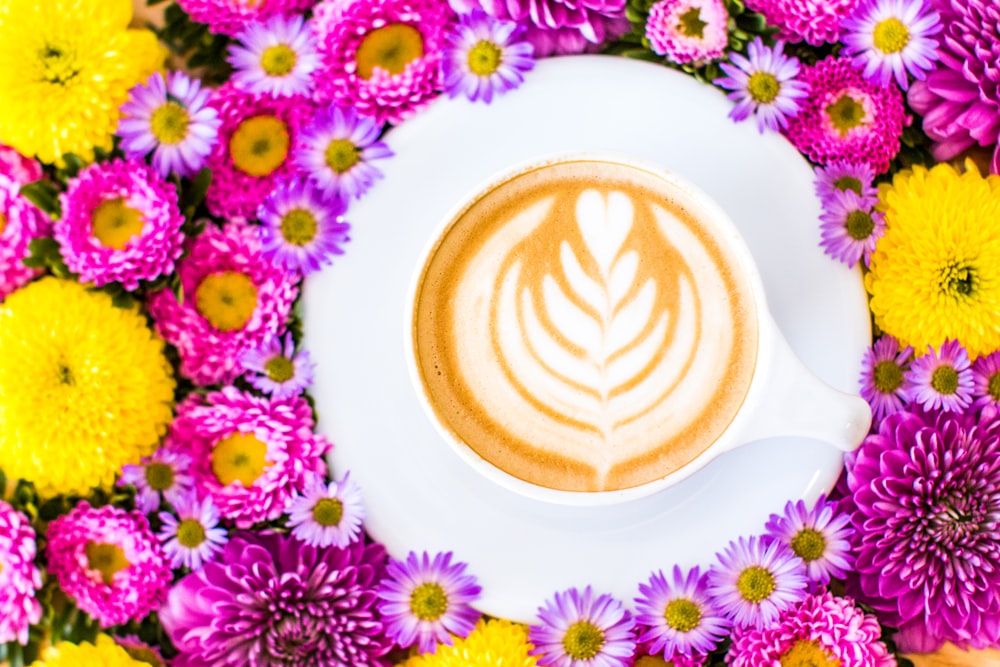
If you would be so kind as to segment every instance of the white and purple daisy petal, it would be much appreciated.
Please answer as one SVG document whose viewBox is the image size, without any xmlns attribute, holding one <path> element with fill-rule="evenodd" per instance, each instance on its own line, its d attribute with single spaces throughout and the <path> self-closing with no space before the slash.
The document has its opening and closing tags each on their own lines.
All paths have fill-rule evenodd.
<svg viewBox="0 0 1000 667">
<path fill-rule="evenodd" d="M 123 466 L 121 474 L 117 482 L 118 486 L 133 485 L 136 492 L 135 498 L 136 508 L 145 514 L 150 514 L 158 510 L 162 499 L 173 506 L 193 489 L 194 483 L 192 476 L 188 473 L 191 463 L 190 457 L 161 447 L 153 455 L 143 458 L 139 464 L 128 464 Z"/>
<path fill-rule="evenodd" d="M 316 271 L 332 261 L 330 256 L 343 254 L 342 244 L 349 241 L 348 232 L 351 226 L 343 220 L 342 215 L 346 209 L 345 201 L 339 197 L 327 197 L 312 182 L 299 179 L 293 179 L 279 184 L 263 202 L 258 210 L 263 258 L 291 272 L 304 276 Z"/>
<path fill-rule="evenodd" d="M 1000 405 L 1000 350 L 985 356 L 978 357 L 972 367 L 973 373 L 975 406 L 994 405 Z"/>
<path fill-rule="evenodd" d="M 232 80 L 235 85 L 254 94 L 268 94 L 280 97 L 310 94 L 313 88 L 312 74 L 321 64 L 310 25 L 299 15 L 279 15 L 271 17 L 262 23 L 249 23 L 236 37 L 239 44 L 230 45 L 227 60 L 234 69 Z"/>
<path fill-rule="evenodd" d="M 358 115 L 353 108 L 342 108 L 330 106 L 320 110 L 302 133 L 301 147 L 296 152 L 295 159 L 300 168 L 328 197 L 358 198 L 383 176 L 372 161 L 391 157 L 393 153 L 384 142 L 378 140 L 384 126 L 371 117 Z"/>
<path fill-rule="evenodd" d="M 948 411 L 962 411 L 971 404 L 974 390 L 973 372 L 967 352 L 958 340 L 946 340 L 937 351 L 930 345 L 926 354 L 913 360 L 909 370 L 905 375 L 906 389 L 912 402 L 919 404 L 926 410 L 937 409 Z"/>
<path fill-rule="evenodd" d="M 875 174 L 870 165 L 863 163 L 855 163 L 844 160 L 836 160 L 824 166 L 819 166 L 814 169 L 815 179 L 814 184 L 817 197 L 819 197 L 824 208 L 834 192 L 852 191 L 862 197 L 876 197 L 878 192 L 873 183 Z"/>
<path fill-rule="evenodd" d="M 269 395 L 281 398 L 291 397 L 300 394 L 312 384 L 314 367 L 306 350 L 295 351 L 295 345 L 291 335 L 287 335 L 283 338 L 275 336 L 267 340 L 259 347 L 246 350 L 240 355 L 240 363 L 247 372 L 245 376 L 252 386 Z"/>
<path fill-rule="evenodd" d="M 838 503 L 828 501 L 823 494 L 812 509 L 808 509 L 804 501 L 787 502 L 782 515 L 771 514 L 765 529 L 770 536 L 789 546 L 794 553 L 804 561 L 809 582 L 819 586 L 826 585 L 833 578 L 843 578 L 853 566 L 854 559 L 851 550 L 851 538 L 854 531 L 850 524 L 850 515 L 846 513 L 837 514 Z"/>
<path fill-rule="evenodd" d="M 863 259 L 865 266 L 869 264 L 877 242 L 885 233 L 884 215 L 874 209 L 877 199 L 859 196 L 852 190 L 834 192 L 826 201 L 825 211 L 820 216 L 821 246 L 827 255 L 851 267 Z"/>
<path fill-rule="evenodd" d="M 784 42 L 778 41 L 773 48 L 767 47 L 758 36 L 748 46 L 748 58 L 736 52 L 731 54 L 729 63 L 721 63 L 720 66 L 727 76 L 714 80 L 714 84 L 731 91 L 726 97 L 736 104 L 728 116 L 737 122 L 747 119 L 751 114 L 755 116 L 759 132 L 763 133 L 765 129 L 776 130 L 787 127 L 789 118 L 794 117 L 800 110 L 799 100 L 808 95 L 808 85 L 797 79 L 801 66 L 798 60 L 783 53 Z"/>
<path fill-rule="evenodd" d="M 730 543 L 723 552 L 717 554 L 718 563 L 709 570 L 709 593 L 737 627 L 761 628 L 775 621 L 780 613 L 792 607 L 806 596 L 808 582 L 805 564 L 789 547 L 782 543 L 753 536 Z"/>
<path fill-rule="evenodd" d="M 538 657 L 538 665 L 560 667 L 625 667 L 631 664 L 636 648 L 636 640 L 634 634 L 635 620 L 620 601 L 607 594 L 597 596 L 589 585 L 581 592 L 575 588 L 557 593 L 538 610 L 539 623 L 531 625 L 529 629 L 529 641 L 535 646 L 529 653 Z"/>
<path fill-rule="evenodd" d="M 213 561 L 228 541 L 227 531 L 219 525 L 220 516 L 217 508 L 208 496 L 199 500 L 195 492 L 190 492 L 172 504 L 177 516 L 168 512 L 158 513 L 163 527 L 157 535 L 173 568 L 185 567 L 191 570 L 199 570 L 205 563 Z"/>
<path fill-rule="evenodd" d="M 650 9 L 645 29 L 645 35 L 655 53 L 666 57 L 669 61 L 680 64 L 702 64 L 721 58 L 728 45 L 727 23 L 729 16 L 722 0 L 658 0 Z"/>
<path fill-rule="evenodd" d="M 292 530 L 292 535 L 311 546 L 342 548 L 360 538 L 365 514 L 361 490 L 347 472 L 342 479 L 327 484 L 321 476 L 315 475 L 300 494 L 290 500 L 286 512 L 290 516 L 287 524 Z"/>
<path fill-rule="evenodd" d="M 864 0 L 849 17 L 843 20 L 841 40 L 844 46 L 843 56 L 853 56 L 852 61 L 868 80 L 885 86 L 893 79 L 904 91 L 909 85 L 908 73 L 918 80 L 924 79 L 938 60 L 938 42 L 933 36 L 943 30 L 939 14 L 923 0 Z"/>
<path fill-rule="evenodd" d="M 472 101 L 481 100 L 488 105 L 495 95 L 500 95 L 519 86 L 524 81 L 524 74 L 534 68 L 533 45 L 522 39 L 524 30 L 517 22 L 499 20 L 476 8 L 471 13 L 462 15 L 447 33 L 442 54 L 442 67 L 444 79 L 444 90 L 453 98 L 463 93 Z"/>
<path fill-rule="evenodd" d="M 890 414 L 900 411 L 909 399 L 906 389 L 905 376 L 913 351 L 912 347 L 908 346 L 901 350 L 897 339 L 889 335 L 883 335 L 873 346 L 866 351 L 863 362 L 860 394 L 870 404 L 873 414 L 873 422 L 876 424 Z"/>
<path fill-rule="evenodd" d="M 162 176 L 167 178 L 172 172 L 183 178 L 192 176 L 204 166 L 216 140 L 221 122 L 215 108 L 206 106 L 211 90 L 202 88 L 198 81 L 181 72 L 171 72 L 165 79 L 162 73 L 153 73 L 145 85 L 137 85 L 130 91 L 129 99 L 121 108 L 122 117 L 117 133 L 121 140 L 121 148 L 127 157 L 141 159 L 152 153 L 152 166 Z"/>
<path fill-rule="evenodd" d="M 452 553 L 437 553 L 432 559 L 426 551 L 420 555 L 410 551 L 405 561 L 391 560 L 386 569 L 386 575 L 378 589 L 378 607 L 387 635 L 403 648 L 416 645 L 421 653 L 433 652 L 438 644 L 452 645 L 452 636 L 467 637 L 481 616 L 470 606 L 479 596 L 481 589 L 474 576 L 466 573 L 466 563 L 451 563 Z"/>
<path fill-rule="evenodd" d="M 731 623 L 717 608 L 707 592 L 707 573 L 703 574 L 697 566 L 685 573 L 675 564 L 670 582 L 662 571 L 652 574 L 648 582 L 639 584 L 640 597 L 636 598 L 637 641 L 651 655 L 662 655 L 664 660 L 671 661 L 678 657 L 693 658 L 711 652 L 728 633 Z"/>
</svg>

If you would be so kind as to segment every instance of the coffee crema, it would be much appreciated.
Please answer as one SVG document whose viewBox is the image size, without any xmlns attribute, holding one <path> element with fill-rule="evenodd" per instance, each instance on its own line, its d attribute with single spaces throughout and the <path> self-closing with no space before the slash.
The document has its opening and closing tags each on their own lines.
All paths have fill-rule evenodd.
<svg viewBox="0 0 1000 667">
<path fill-rule="evenodd" d="M 561 491 L 600 491 L 630 488 L 658 479 L 681 468 L 707 449 L 731 423 L 747 394 L 757 358 L 757 314 L 751 285 L 723 236 L 687 192 L 651 171 L 621 163 L 582 159 L 543 164 L 498 183 L 459 213 L 431 251 L 416 284 L 412 335 L 416 365 L 428 401 L 443 426 L 492 465 L 527 482 Z"/>
</svg>

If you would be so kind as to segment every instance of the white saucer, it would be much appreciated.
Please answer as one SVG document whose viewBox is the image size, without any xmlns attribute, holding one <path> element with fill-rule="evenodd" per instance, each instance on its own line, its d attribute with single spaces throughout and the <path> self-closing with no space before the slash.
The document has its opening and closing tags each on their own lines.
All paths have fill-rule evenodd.
<svg viewBox="0 0 1000 667">
<path fill-rule="evenodd" d="M 348 211 L 352 239 L 334 265 L 307 280 L 304 297 L 305 344 L 317 365 L 313 394 L 320 417 L 319 429 L 336 444 L 330 460 L 336 477 L 349 470 L 365 492 L 368 532 L 399 559 L 411 551 L 453 551 L 484 588 L 478 607 L 487 614 L 529 622 L 540 605 L 556 591 L 590 584 L 629 603 L 653 570 L 712 564 L 715 553 L 741 534 L 762 533 L 764 522 L 790 499 L 814 499 L 833 485 L 841 468 L 841 453 L 823 443 L 791 438 L 760 441 L 725 455 L 688 479 L 660 494 L 618 506 L 586 508 L 549 505 L 519 496 L 478 475 L 443 442 L 421 409 L 407 374 L 403 345 L 404 297 L 420 251 L 444 214 L 465 194 L 492 175 L 535 156 L 579 150 L 612 151 L 656 162 L 697 184 L 727 210 L 747 240 L 762 275 L 772 313 L 795 351 L 820 378 L 845 391 L 857 392 L 862 353 L 871 342 L 866 300 L 860 275 L 825 256 L 819 247 L 818 214 L 810 167 L 791 145 L 775 133 L 760 136 L 751 122 L 735 124 L 726 117 L 731 105 L 720 91 L 665 67 L 616 57 L 580 56 L 542 60 L 522 87 L 486 105 L 442 98 L 389 134 L 386 141 L 397 155 L 379 165 L 386 177 Z"/>
</svg>

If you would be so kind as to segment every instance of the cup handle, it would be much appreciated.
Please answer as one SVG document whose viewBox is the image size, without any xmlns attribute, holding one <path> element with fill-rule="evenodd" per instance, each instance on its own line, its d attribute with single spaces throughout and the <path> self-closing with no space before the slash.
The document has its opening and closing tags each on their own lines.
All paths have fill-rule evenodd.
<svg viewBox="0 0 1000 667">
<path fill-rule="evenodd" d="M 820 440 L 846 452 L 856 449 L 867 434 L 871 425 L 872 415 L 868 404 L 862 397 L 837 390 L 821 380 L 801 362 L 781 333 L 775 322 L 770 320 L 769 350 L 768 375 L 763 379 L 760 402 L 751 419 L 732 442 L 732 447 L 770 437 L 795 436 Z"/>
</svg>

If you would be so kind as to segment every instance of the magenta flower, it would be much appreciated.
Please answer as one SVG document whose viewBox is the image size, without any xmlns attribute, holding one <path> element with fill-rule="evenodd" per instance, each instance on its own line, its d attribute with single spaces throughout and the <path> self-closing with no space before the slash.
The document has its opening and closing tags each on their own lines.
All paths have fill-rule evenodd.
<svg viewBox="0 0 1000 667">
<path fill-rule="evenodd" d="M 211 32 L 224 34 L 234 38 L 248 23 L 262 22 L 275 15 L 287 15 L 304 12 L 315 4 L 315 0 L 256 0 L 252 1 L 214 0 L 177 0 L 178 4 L 194 21 L 207 24 Z"/>
<path fill-rule="evenodd" d="M 51 222 L 46 215 L 27 199 L 20 195 L 20 184 L 0 173 L 0 301 L 42 273 L 40 269 L 31 268 L 24 265 L 23 259 L 29 255 L 31 240 L 50 234 Z"/>
<path fill-rule="evenodd" d="M 279 97 L 311 94 L 313 87 L 312 75 L 319 65 L 319 57 L 316 52 L 314 35 L 302 16 L 296 15 L 275 15 L 261 23 L 248 23 L 235 38 L 240 43 L 230 45 L 227 60 L 234 69 L 231 79 L 236 86 L 256 95 L 268 94 Z"/>
<path fill-rule="evenodd" d="M 818 46 L 828 43 L 835 43 L 840 39 L 841 21 L 852 12 L 860 0 L 748 0 L 746 7 L 762 14 L 770 25 L 778 28 L 778 38 L 791 42 L 799 42 L 804 41 L 813 46 Z"/>
<path fill-rule="evenodd" d="M 517 87 L 523 82 L 525 73 L 534 68 L 533 45 L 522 39 L 523 28 L 514 22 L 499 20 L 476 8 L 469 14 L 463 14 L 448 31 L 442 55 L 443 87 L 451 98 L 463 94 L 471 101 L 482 101 L 488 105 L 495 95 L 501 95 Z"/>
<path fill-rule="evenodd" d="M 758 36 L 748 46 L 748 58 L 733 52 L 730 57 L 731 63 L 723 63 L 719 66 L 728 76 L 714 80 L 714 84 L 731 91 L 727 96 L 735 105 L 728 116 L 737 122 L 747 119 L 751 114 L 755 116 L 759 132 L 763 133 L 766 128 L 776 131 L 788 126 L 788 119 L 799 112 L 800 100 L 808 95 L 807 85 L 796 79 L 800 71 L 799 60 L 782 54 L 784 43 L 779 41 L 773 48 L 766 47 Z"/>
<path fill-rule="evenodd" d="M 16 641 L 23 646 L 28 643 L 29 626 L 39 622 L 42 615 L 42 608 L 37 598 L 37 592 L 42 586 L 41 572 L 34 564 L 37 549 L 35 532 L 27 516 L 0 499 L 0 644 Z"/>
<path fill-rule="evenodd" d="M 654 52 L 677 64 L 702 64 L 721 58 L 727 49 L 729 36 L 727 26 L 729 15 L 721 0 L 659 0 L 650 8 L 644 32 Z"/>
<path fill-rule="evenodd" d="M 291 335 L 286 335 L 283 339 L 277 336 L 273 337 L 257 348 L 246 350 L 240 355 L 240 363 L 246 372 L 245 377 L 252 386 L 262 392 L 278 398 L 286 398 L 300 394 L 312 384 L 314 367 L 306 350 L 295 351 L 295 346 Z"/>
<path fill-rule="evenodd" d="M 828 584 L 832 578 L 843 578 L 853 565 L 854 556 L 851 552 L 851 538 L 853 534 L 849 514 L 838 513 L 838 503 L 827 500 L 825 495 L 821 495 L 811 510 L 807 507 L 804 501 L 787 502 L 782 515 L 772 514 L 765 528 L 769 536 L 788 546 L 805 564 L 807 577 L 812 584 L 819 586 Z"/>
<path fill-rule="evenodd" d="M 873 187 L 874 172 L 870 165 L 863 163 L 852 163 L 845 160 L 836 160 L 824 166 L 816 167 L 814 171 L 816 178 L 814 182 L 816 194 L 820 199 L 824 209 L 826 209 L 828 200 L 833 196 L 835 192 L 852 191 L 860 197 L 877 197 L 878 193 L 877 188 Z"/>
<path fill-rule="evenodd" d="M 323 477 L 313 476 L 300 496 L 292 497 L 285 512 L 290 516 L 286 525 L 292 529 L 292 535 L 307 544 L 320 547 L 334 546 L 343 547 L 362 537 L 362 522 L 366 518 L 360 486 L 346 472 L 342 479 L 326 484 Z"/>
<path fill-rule="evenodd" d="M 122 472 L 117 482 L 118 486 L 133 485 L 136 491 L 135 500 L 137 509 L 146 515 L 157 511 L 164 499 L 169 505 L 174 505 L 193 488 L 193 480 L 188 472 L 191 462 L 189 457 L 161 448 L 152 455 L 143 458 L 140 464 L 127 464 L 122 467 Z"/>
<path fill-rule="evenodd" d="M 165 599 L 171 580 L 171 573 L 165 555 L 150 529 L 145 516 L 137 511 L 127 512 L 109 505 L 94 509 L 83 500 L 68 514 L 59 517 L 49 524 L 47 538 L 48 573 L 57 580 L 60 587 L 81 610 L 95 618 L 105 628 L 144 618 L 147 614 L 158 609 Z"/>
<path fill-rule="evenodd" d="M 665 661 L 676 661 L 684 658 L 693 659 L 713 651 L 730 629 L 730 622 L 719 610 L 707 591 L 707 573 L 703 575 L 697 566 L 686 573 L 675 564 L 670 581 L 661 571 L 653 573 L 647 583 L 639 583 L 640 597 L 635 598 L 638 643 L 649 655 L 661 655 Z"/>
<path fill-rule="evenodd" d="M 382 545 L 355 542 L 345 548 L 317 548 L 300 542 L 291 536 L 265 532 L 240 534 L 232 538 L 218 558 L 176 583 L 159 615 L 165 630 L 181 654 L 172 660 L 173 667 L 245 667 L 249 665 L 349 665 L 353 667 L 389 667 L 384 657 L 393 645 L 383 635 L 383 625 L 375 608 L 377 599 L 375 591 L 384 575 L 386 556 Z"/>
<path fill-rule="evenodd" d="M 885 234 L 885 225 L 883 213 L 875 210 L 876 198 L 858 196 L 853 190 L 833 192 L 825 203 L 825 209 L 820 218 L 821 246 L 827 255 L 853 268 L 856 263 L 863 260 L 865 267 L 869 265 L 878 240 Z"/>
<path fill-rule="evenodd" d="M 630 665 L 636 649 L 634 632 L 635 620 L 620 601 L 607 594 L 598 595 L 588 586 L 581 592 L 574 588 L 555 594 L 538 609 L 538 623 L 529 627 L 529 642 L 535 646 L 528 653 L 538 657 L 538 665 L 560 667 L 626 667 Z"/>
<path fill-rule="evenodd" d="M 314 183 L 297 178 L 279 183 L 263 202 L 256 213 L 261 223 L 260 231 L 263 259 L 281 267 L 291 274 L 305 276 L 316 271 L 333 260 L 330 256 L 343 254 L 342 244 L 350 240 L 348 234 L 351 226 L 344 221 L 342 215 L 346 210 L 346 202 L 341 197 L 326 197 Z"/>
<path fill-rule="evenodd" d="M 865 353 L 862 369 L 860 394 L 870 404 L 873 414 L 873 423 L 877 425 L 885 417 L 902 409 L 909 399 L 905 382 L 905 376 L 914 350 L 909 345 L 900 351 L 898 339 L 886 334 L 881 337 Z"/>
<path fill-rule="evenodd" d="M 957 340 L 946 340 L 937 351 L 930 345 L 926 354 L 913 360 L 909 369 L 905 375 L 905 390 L 912 401 L 927 410 L 940 408 L 945 411 L 962 411 L 971 404 L 973 391 L 973 374 L 967 352 Z"/>
<path fill-rule="evenodd" d="M 452 645 L 454 636 L 465 638 L 471 632 L 481 615 L 470 606 L 479 596 L 481 589 L 474 576 L 466 573 L 466 563 L 451 562 L 452 553 L 438 553 L 431 557 L 426 551 L 419 555 L 410 551 L 405 561 L 391 560 L 387 566 L 386 575 L 378 590 L 379 601 L 378 608 L 386 627 L 386 634 L 401 647 L 417 646 L 421 653 L 433 652 L 438 644 Z"/>
<path fill-rule="evenodd" d="M 909 84 L 908 73 L 916 79 L 924 79 L 938 57 L 937 52 L 938 41 L 932 37 L 942 31 L 939 15 L 925 4 L 925 0 L 864 0 L 842 24 L 843 35 L 841 40 L 845 46 L 842 55 L 851 56 L 855 66 L 863 70 L 864 78 L 884 86 L 893 79 L 905 91 Z"/>
<path fill-rule="evenodd" d="M 228 540 L 227 531 L 219 526 L 219 513 L 209 496 L 199 500 L 197 494 L 191 492 L 177 500 L 173 505 L 176 515 L 166 512 L 159 512 L 159 518 L 162 524 L 158 537 L 163 546 L 164 552 L 174 568 L 184 567 L 193 570 L 199 570 L 204 563 L 214 560 Z"/>
<path fill-rule="evenodd" d="M 44 174 L 41 166 L 38 161 L 22 155 L 13 148 L 0 143 L 0 175 L 7 178 L 19 186 L 42 179 Z"/>
<path fill-rule="evenodd" d="M 973 395 L 975 399 L 974 405 L 978 407 L 989 405 L 994 405 L 1000 407 L 1000 350 L 987 355 L 977 358 L 972 367 L 973 379 Z"/>
</svg>

